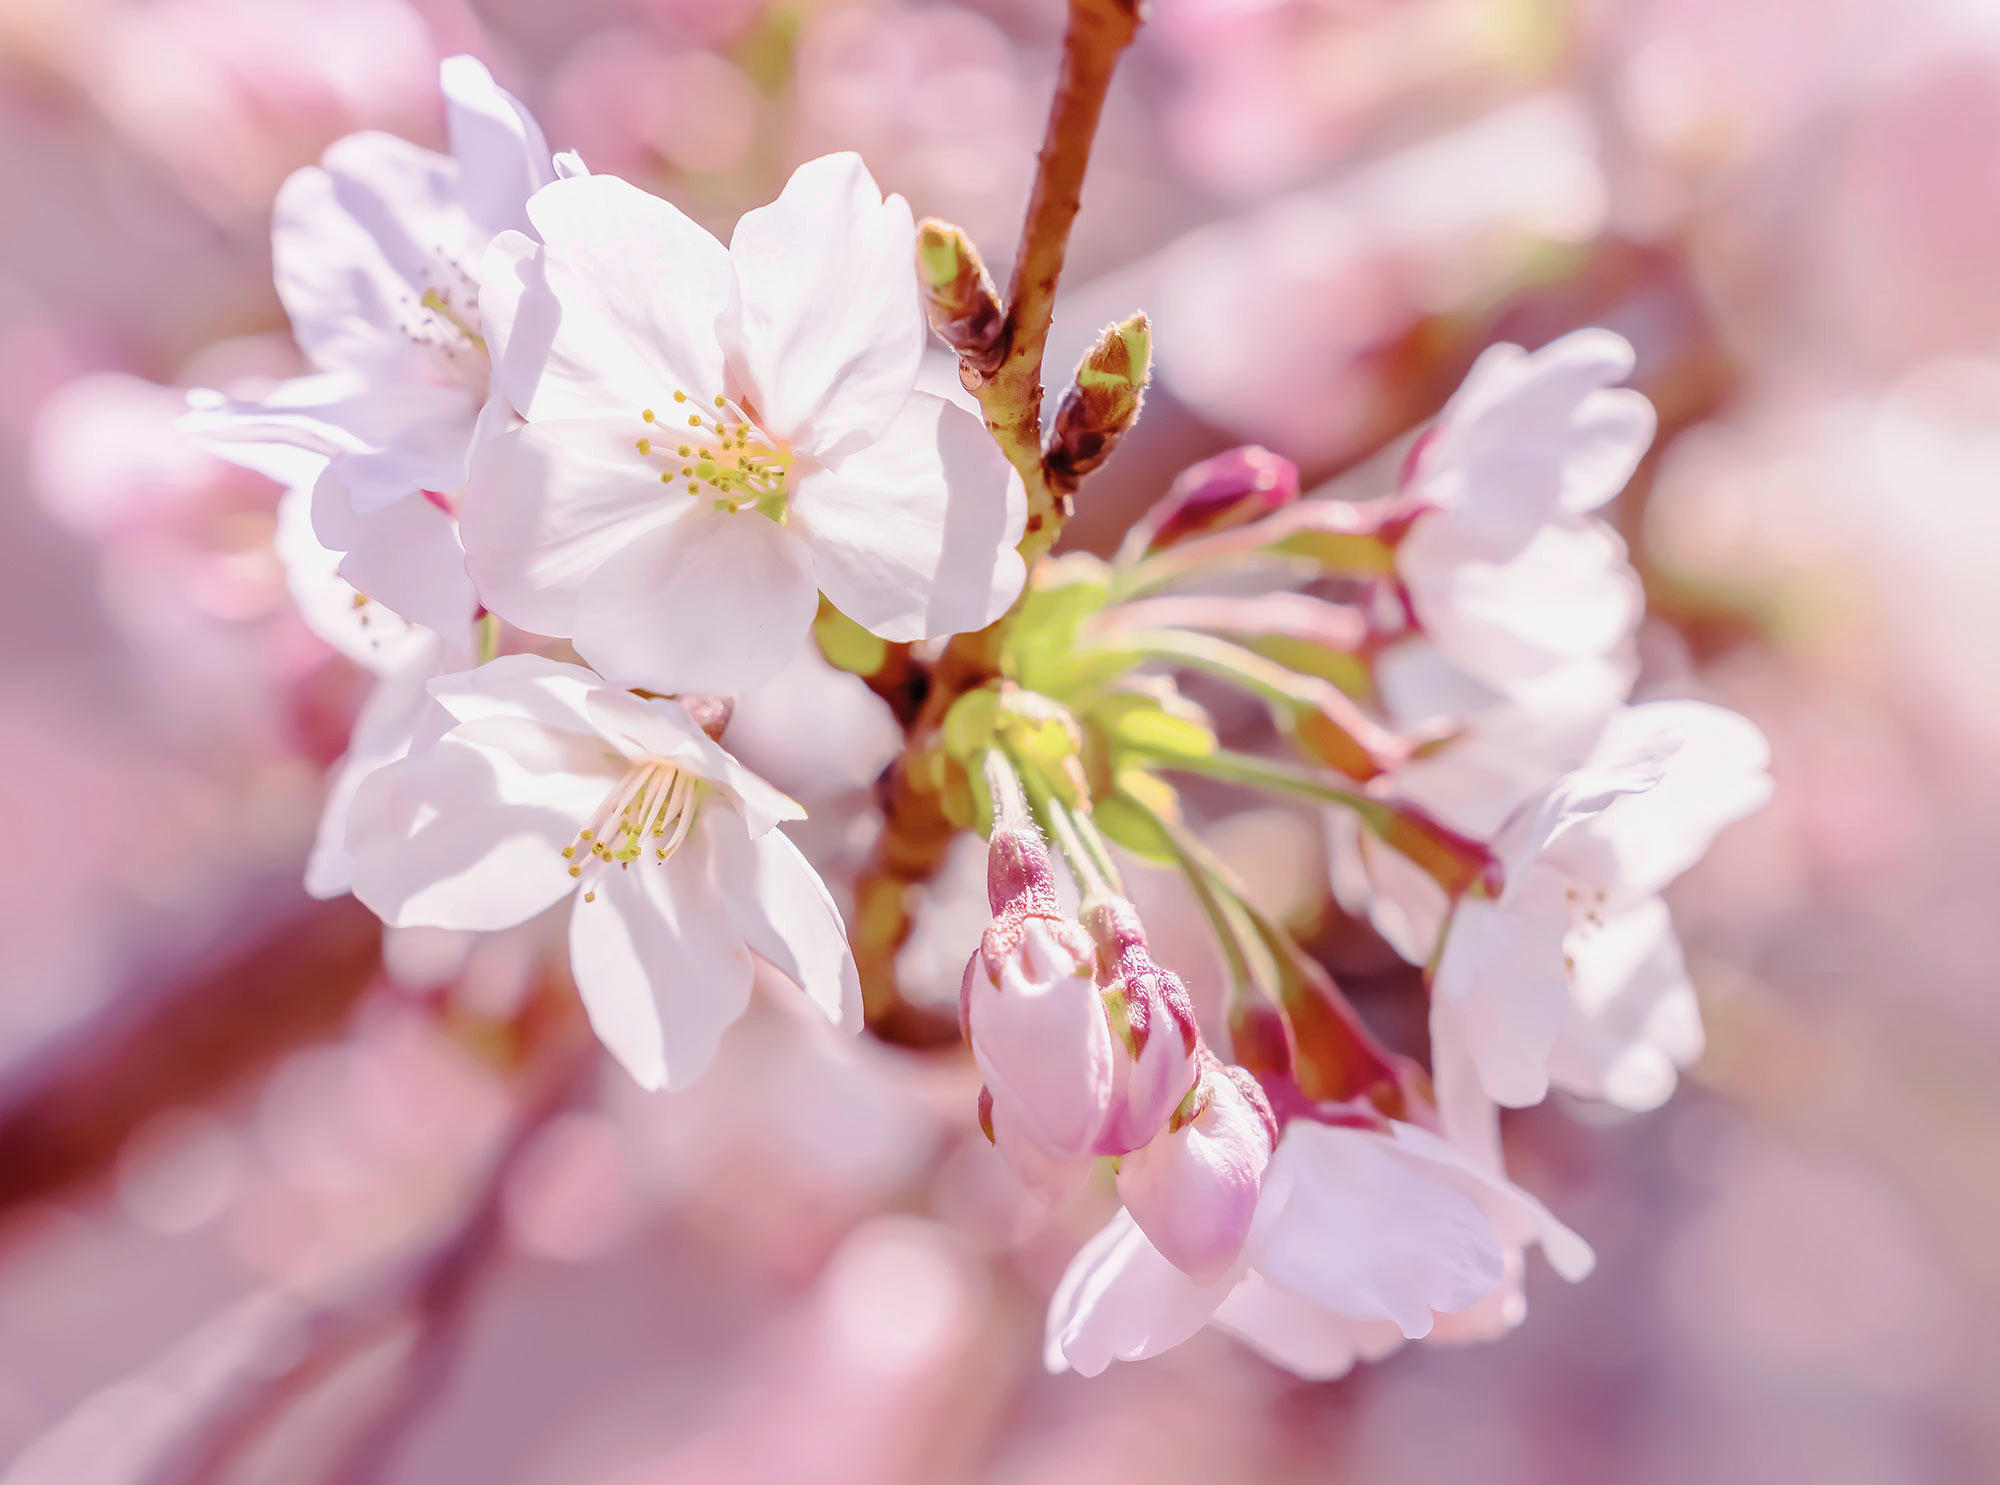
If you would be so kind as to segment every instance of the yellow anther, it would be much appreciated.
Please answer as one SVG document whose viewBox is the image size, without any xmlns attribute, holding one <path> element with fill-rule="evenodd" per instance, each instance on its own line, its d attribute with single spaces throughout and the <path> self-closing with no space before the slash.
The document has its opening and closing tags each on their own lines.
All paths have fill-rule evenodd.
<svg viewBox="0 0 2000 1485">
<path fill-rule="evenodd" d="M 726 398 L 719 394 L 714 397 L 714 404 L 717 409 L 723 409 L 726 405 Z"/>
<path fill-rule="evenodd" d="M 687 400 L 686 394 L 682 391 L 676 390 L 673 395 L 675 403 L 685 403 Z"/>
<path fill-rule="evenodd" d="M 671 471 L 663 471 L 659 476 L 661 483 L 670 485 L 674 477 Z"/>
<path fill-rule="evenodd" d="M 636 443 L 637 451 L 643 455 L 651 453 L 651 441 L 646 438 L 639 438 Z"/>
<path fill-rule="evenodd" d="M 680 457 L 685 458 L 689 457 L 692 453 L 692 447 L 684 443 L 678 447 L 678 453 Z"/>
<path fill-rule="evenodd" d="M 641 416 L 643 421 L 650 423 L 656 420 L 654 410 L 648 408 L 642 410 Z"/>
<path fill-rule="evenodd" d="M 700 487 L 698 481 L 691 479 L 687 482 L 687 489 L 690 494 L 698 493 Z"/>
<path fill-rule="evenodd" d="M 688 418 L 688 425 L 691 427 L 702 427 L 702 420 L 699 415 L 690 414 Z"/>
</svg>

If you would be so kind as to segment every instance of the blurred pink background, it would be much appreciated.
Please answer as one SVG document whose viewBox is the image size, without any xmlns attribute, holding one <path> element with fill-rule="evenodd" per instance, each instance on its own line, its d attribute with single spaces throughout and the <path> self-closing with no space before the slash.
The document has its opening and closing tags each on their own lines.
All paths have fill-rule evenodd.
<svg viewBox="0 0 2000 1485">
<path fill-rule="evenodd" d="M 1714 695 L 1768 731 L 1780 787 L 1673 895 L 1710 1026 L 1709 1054 L 1666 1110 L 1634 1119 L 1561 1099 L 1508 1125 L 1513 1172 L 1598 1248 L 1598 1272 L 1574 1289 L 1534 1268 L 1527 1324 L 1490 1347 L 1412 1347 L 1339 1383 L 1301 1384 L 1216 1334 L 1092 1382 L 1040 1372 L 1041 1307 L 1094 1213 L 1037 1217 L 977 1132 L 963 1058 L 836 1041 L 767 996 L 692 1093 L 643 1097 L 604 1062 L 543 1066 L 566 1009 L 538 988 L 545 946 L 534 926 L 475 946 L 380 930 L 353 902 L 311 903 L 298 885 L 325 764 L 339 752 L 363 683 L 292 616 L 269 541 L 276 489 L 177 440 L 178 389 L 295 369 L 268 271 L 268 205 L 283 176 L 355 128 L 439 140 L 438 58 L 472 50 L 594 169 L 632 175 L 721 230 L 812 154 L 858 148 L 882 182 L 1008 260 L 1052 80 L 1060 0 L 576 0 L 0 0 L 0 695 L 0 1485 L 186 1480 L 435 1482 L 992 1481 L 1968 1482 L 2000 1478 L 2000 994 L 2000 119 L 2000 7 L 1987 0 L 1161 0 L 1112 93 L 1051 356 L 1063 366 L 1106 320 L 1143 306 L 1155 317 L 1158 379 L 1139 430 L 1089 490 L 1070 537 L 1103 551 L 1184 462 L 1253 439 L 1331 479 L 1432 413 L 1482 345 L 1604 323 L 1633 341 L 1663 436 L 1616 515 L 1650 588 L 1644 689 Z M 1422 1021 L 1395 957 L 1327 903 L 1317 830 L 1271 810 L 1230 820 L 1219 837 L 1392 1037 Z M 955 973 L 970 932 L 939 908 L 905 968 Z M 440 1325 L 413 1326 L 403 1300 L 439 1272 L 470 1286 Z M 859 784 L 794 755 L 796 793 L 825 785 L 832 832 Z M 508 1089 L 556 1110 L 512 1149 Z M 454 1219 L 495 1161 L 506 1172 L 486 1209 Z"/>
</svg>

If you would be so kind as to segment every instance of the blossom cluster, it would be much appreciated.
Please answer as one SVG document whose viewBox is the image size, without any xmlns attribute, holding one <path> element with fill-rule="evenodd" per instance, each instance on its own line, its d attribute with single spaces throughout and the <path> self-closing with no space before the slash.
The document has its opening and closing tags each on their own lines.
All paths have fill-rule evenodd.
<svg viewBox="0 0 2000 1485">
<path fill-rule="evenodd" d="M 1701 1048 L 1701 1019 L 1661 890 L 1769 793 L 1765 742 L 1744 718 L 1697 700 L 1634 700 L 1643 591 L 1618 535 L 1598 514 L 1633 475 L 1655 428 L 1624 341 L 1602 330 L 1485 353 L 1376 499 L 1307 498 L 1285 460 L 1246 448 L 1189 469 L 1108 558 L 1043 555 L 1062 503 L 1139 413 L 1150 334 L 1138 316 L 1106 335 L 1056 417 L 1067 485 L 1032 480 L 974 396 L 1009 347 L 955 340 L 1001 324 L 990 282 L 960 234 L 917 223 L 852 154 L 811 160 L 723 243 L 666 201 L 549 148 L 535 120 L 470 57 L 444 63 L 450 154 L 375 133 L 344 138 L 279 193 L 272 246 L 278 291 L 314 371 L 252 398 L 198 392 L 183 427 L 212 449 L 286 483 L 278 549 L 307 622 L 378 679 L 330 785 L 307 886 L 356 896 L 391 926 L 494 933 L 568 904 L 568 963 L 593 1029 L 638 1084 L 681 1088 L 705 1071 L 764 962 L 837 1025 L 858 1031 L 896 1008 L 880 970 L 909 926 L 896 882 L 936 870 L 939 840 L 973 829 L 987 836 L 989 924 L 965 967 L 959 1024 L 982 1079 L 980 1126 L 1030 1193 L 1059 1206 L 1111 1173 L 1121 1211 L 1075 1258 L 1048 1316 L 1048 1364 L 1089 1373 L 1166 1350 L 1213 1323 L 1303 1376 L 1329 1377 L 1410 1340 L 1491 1337 L 1521 1320 L 1528 1247 L 1571 1280 L 1591 1268 L 1590 1248 L 1505 1175 L 1498 1114 L 1560 1090 L 1638 1110 L 1660 1103 Z M 1425 974 L 1430 1006 L 1430 1072 L 1377 1042 L 1326 974 L 1205 847 L 1172 781 L 1185 775 L 1323 812 L 1336 899 Z M 903 875 L 811 858 L 783 828 L 805 812 L 732 750 L 736 699 L 785 688 L 814 654 L 905 703 L 883 790 L 919 804 L 874 820 L 875 850 Z M 1192 987 L 1155 958 L 1119 874 L 1141 860 L 1180 872 L 1219 943 L 1228 984 Z M 1271 717 L 1270 744 L 1235 750 L 1178 685 L 1190 673 L 1255 699 Z M 964 357 L 959 377 L 935 375 L 933 328 Z"/>
</svg>

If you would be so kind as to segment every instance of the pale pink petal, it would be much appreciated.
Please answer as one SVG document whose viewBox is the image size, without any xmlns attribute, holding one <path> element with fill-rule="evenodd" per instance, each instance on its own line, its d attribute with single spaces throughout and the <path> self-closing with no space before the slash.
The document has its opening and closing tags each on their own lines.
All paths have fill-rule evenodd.
<svg viewBox="0 0 2000 1485">
<path fill-rule="evenodd" d="M 1504 902 L 1469 898 L 1461 901 L 1451 920 L 1432 984 L 1433 1005 L 1454 1006 L 1453 1029 L 1464 1037 L 1485 1089 L 1500 1103 L 1517 1107 L 1539 1102 L 1547 1093 L 1547 1061 L 1571 1002 L 1564 956 L 1569 910 L 1562 878 L 1537 870 L 1518 890 L 1511 886 Z"/>
<path fill-rule="evenodd" d="M 339 575 L 367 598 L 448 640 L 460 653 L 469 653 L 474 617 L 480 602 L 465 567 L 464 555 L 453 519 L 421 493 L 404 497 L 360 519 L 358 538 L 340 561 Z"/>
<path fill-rule="evenodd" d="M 444 59 L 440 66 L 441 87 L 446 99 L 448 135 L 457 170 L 458 197 L 469 218 L 488 234 L 526 227 L 528 198 L 556 177 L 540 126 L 517 99 L 496 85 L 487 67 L 471 56 L 457 55 Z"/>
<path fill-rule="evenodd" d="M 1344 1316 L 1278 1288 L 1254 1272 L 1247 1274 L 1216 1311 L 1212 1324 L 1237 1337 L 1276 1365 L 1306 1380 L 1327 1381 L 1346 1374 L 1358 1360 L 1379 1360 L 1406 1343 L 1398 1326 L 1385 1320 L 1359 1320 Z"/>
<path fill-rule="evenodd" d="M 283 479 L 298 471 L 292 465 L 274 465 L 260 445 L 277 444 L 330 461 L 356 512 L 368 512 L 421 490 L 455 491 L 466 482 L 468 453 L 480 401 L 479 393 L 457 383 L 412 381 L 397 374 L 376 378 L 352 372 L 334 372 L 289 379 L 256 403 L 208 396 L 180 422 L 180 429 L 222 457 Z"/>
<path fill-rule="evenodd" d="M 665 412 L 676 390 L 701 407 L 724 388 L 724 371 L 714 323 L 728 302 L 732 281 L 728 252 L 708 232 L 667 202 L 613 176 L 584 176 L 556 181 L 533 196 L 527 211 L 545 246 L 536 276 L 532 259 L 515 259 L 524 298 L 552 294 L 560 313 L 521 305 L 509 321 L 506 352 L 516 372 L 508 390 L 521 414 L 532 419 L 629 418 L 636 422 L 645 407 Z"/>
<path fill-rule="evenodd" d="M 1610 331 L 1587 329 L 1570 334 L 1529 356 L 1512 346 L 1494 346 L 1483 354 L 1438 420 L 1436 434 L 1422 451 L 1415 488 L 1450 505 L 1449 519 L 1491 546 L 1493 557 L 1504 557 L 1529 539 L 1536 527 L 1560 511 L 1582 513 L 1605 503 L 1625 485 L 1651 440 L 1657 419 L 1643 395 L 1613 385 L 1629 376 L 1634 360 L 1630 345 Z"/>
<path fill-rule="evenodd" d="M 320 368 L 364 370 L 378 377 L 420 380 L 432 350 L 421 342 L 436 325 L 422 298 L 433 291 L 466 311 L 473 310 L 474 280 L 486 239 L 458 205 L 454 161 L 388 134 L 366 132 L 346 136 L 327 150 L 320 166 L 298 170 L 283 184 L 273 205 L 272 246 L 275 284 L 300 346 Z"/>
<path fill-rule="evenodd" d="M 858 155 L 841 153 L 810 161 L 795 171 L 777 200 L 740 217 L 729 245 L 735 286 L 722 326 L 732 370 L 760 425 L 808 457 L 825 462 L 879 437 L 898 415 L 914 386 L 927 335 L 914 266 L 914 227 L 908 204 L 898 195 L 885 200 Z"/>
<path fill-rule="evenodd" d="M 588 893 L 578 893 L 570 925 L 570 963 L 594 1031 L 628 1073 L 646 1090 L 686 1088 L 710 1065 L 725 1030 L 747 1009 L 753 974 L 750 954 L 729 916 L 715 881 L 705 835 L 713 827 L 706 812 L 687 841 L 664 863 L 642 860 L 628 869 L 607 869 L 596 875 Z"/>
<path fill-rule="evenodd" d="M 1612 717 L 1591 760 L 1591 767 L 1620 767 L 1633 759 L 1662 758 L 1659 781 L 1652 789 L 1608 802 L 1600 814 L 1544 853 L 1552 864 L 1575 877 L 1609 891 L 1616 902 L 1637 902 L 1653 895 L 1697 861 L 1724 827 L 1760 809 L 1771 796 L 1768 743 L 1753 723 L 1726 708 L 1696 701 L 1661 701 L 1627 708 Z"/>
<path fill-rule="evenodd" d="M 576 771 L 576 762 L 533 755 L 534 738 L 490 734 L 477 739 L 454 732 L 418 753 L 374 771 L 359 785 L 350 808 L 347 838 L 353 857 L 353 892 L 390 926 L 424 926 L 468 930 L 498 930 L 524 921 L 557 901 L 575 885 L 562 852 L 611 788 L 612 779 Z M 527 727 L 531 724 L 498 721 L 472 725 L 485 728 Z"/>
<path fill-rule="evenodd" d="M 353 856 L 348 843 L 348 825 L 353 802 L 363 782 L 378 769 L 407 755 L 417 733 L 420 718 L 436 708 L 425 687 L 436 653 L 436 639 L 425 634 L 426 650 L 405 657 L 402 667 L 384 674 L 356 721 L 346 752 L 328 775 L 326 798 L 303 880 L 307 891 L 316 898 L 338 897 L 352 890 Z M 431 728 L 432 737 L 448 728 L 448 719 L 435 719 Z"/>
<path fill-rule="evenodd" d="M 818 607 L 807 549 L 794 532 L 752 511 L 695 510 L 606 559 L 578 598 L 574 636 L 578 650 L 614 684 L 671 693 L 729 694 L 758 684 L 782 670 L 810 629 Z"/>
<path fill-rule="evenodd" d="M 1122 1211 L 1074 1257 L 1049 1305 L 1044 1360 L 1050 1371 L 1073 1369 L 1085 1376 L 1098 1376 L 1115 1360 L 1141 1360 L 1163 1353 L 1194 1335 L 1229 1294 L 1239 1275 L 1233 1270 L 1208 1286 L 1197 1283 L 1155 1251 L 1129 1214 Z"/>
<path fill-rule="evenodd" d="M 609 421 L 537 423 L 494 438 L 480 446 L 458 524 L 468 569 L 486 606 L 520 628 L 543 635 L 574 636 L 584 595 L 607 560 L 648 539 L 658 541 L 667 523 L 696 509 L 697 503 L 680 490 L 661 484 L 659 464 L 641 455 L 635 444 L 646 428 L 635 416 L 630 426 Z"/>
<path fill-rule="evenodd" d="M 1700 1057 L 1705 1042 L 1699 1008 L 1665 903 L 1656 898 L 1573 932 L 1568 943 L 1574 961 L 1573 1004 L 1550 1057 L 1550 1079 L 1563 1088 L 1637 1111 L 1658 1107 L 1674 1092 L 1679 1070 Z"/>
<path fill-rule="evenodd" d="M 1614 651 L 1634 630 L 1643 608 L 1643 593 L 1617 536 L 1594 519 L 1564 515 L 1538 528 L 1518 552 L 1496 560 L 1476 538 L 1436 516 L 1419 521 L 1398 549 L 1398 566 L 1425 634 L 1469 674 L 1503 692 L 1521 688 L 1565 664 Z"/>
<path fill-rule="evenodd" d="M 429 684 L 430 693 L 458 724 L 496 720 L 524 720 L 550 732 L 575 735 L 607 755 L 606 768 L 616 772 L 620 767 L 615 748 L 603 740 L 588 707 L 592 696 L 604 686 L 600 677 L 583 667 L 532 654 L 504 655 L 477 667 L 437 676 Z"/>
<path fill-rule="evenodd" d="M 913 393 L 880 439 L 828 466 L 803 472 L 791 500 L 791 521 L 810 547 L 818 586 L 847 615 L 882 637 L 905 642 L 979 629 L 1006 611 L 1020 591 L 1025 569 L 1014 549 L 1025 523 L 1025 500 L 1020 481 L 978 419 L 938 397 Z"/>
<path fill-rule="evenodd" d="M 1502 1278 L 1503 1245 L 1480 1206 L 1453 1183 L 1403 1154 L 1394 1137 L 1296 1120 L 1287 1126 L 1266 1176 L 1265 1201 L 1247 1251 L 1253 1267 L 1276 1284 L 1351 1319 L 1393 1321 L 1407 1338 L 1421 1338 L 1432 1326 L 1432 1312 L 1462 1309 L 1484 1296 Z"/>
<path fill-rule="evenodd" d="M 280 498 L 273 546 L 285 570 L 287 587 L 304 621 L 316 635 L 351 660 L 379 673 L 402 672 L 418 659 L 428 663 L 437 660 L 438 637 L 380 603 L 364 597 L 338 573 L 344 554 L 326 548 L 315 533 L 312 512 L 315 490 L 296 486 Z"/>
<path fill-rule="evenodd" d="M 858 975 L 840 912 L 815 870 L 781 830 L 771 830 L 752 840 L 740 825 L 718 814 L 707 821 L 715 853 L 717 877 L 732 922 L 751 950 L 792 979 L 834 1024 L 858 1033 L 863 1021 Z"/>
<path fill-rule="evenodd" d="M 1117 1187 L 1124 1205 L 1160 1254 L 1200 1283 L 1216 1281 L 1237 1262 L 1255 1217 L 1262 1174 L 1271 1154 L 1271 1141 L 1263 1118 L 1231 1079 L 1211 1072 L 1208 1077 L 1213 1096 L 1202 1115 L 1179 1131 L 1162 1130 L 1149 1144 L 1120 1158 Z"/>
<path fill-rule="evenodd" d="M 1398 1150 L 1406 1159 L 1426 1165 L 1442 1177 L 1453 1181 L 1479 1204 L 1502 1242 L 1517 1249 L 1539 1243 L 1559 1275 L 1573 1282 L 1585 1277 L 1594 1265 L 1594 1254 L 1583 1240 L 1552 1216 L 1541 1202 L 1506 1179 L 1497 1166 L 1487 1167 L 1479 1156 L 1414 1125 L 1394 1123 L 1391 1131 Z M 1464 1310 L 1465 1305 L 1437 1307 L 1442 1310 Z"/>
</svg>

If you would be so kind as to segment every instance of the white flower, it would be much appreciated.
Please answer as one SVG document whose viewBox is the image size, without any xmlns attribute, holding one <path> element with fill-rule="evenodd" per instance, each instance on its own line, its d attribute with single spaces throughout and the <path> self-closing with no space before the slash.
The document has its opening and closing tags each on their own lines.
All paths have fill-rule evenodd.
<svg viewBox="0 0 2000 1485">
<path fill-rule="evenodd" d="M 643 698 L 609 686 L 588 670 L 531 656 L 511 656 L 428 683 L 450 729 L 363 780 L 351 807 L 348 836 L 355 894 L 390 925 L 482 931 L 511 927 L 576 893 L 570 928 L 570 963 L 594 1029 L 634 1078 L 648 1088 L 685 1086 L 709 1064 L 723 1031 L 748 1005 L 754 952 L 796 982 L 830 1019 L 852 1028 L 860 1021 L 859 984 L 838 911 L 815 873 L 776 825 L 801 813 L 794 803 L 742 768 L 671 700 Z"/>
<path fill-rule="evenodd" d="M 1627 646 L 1606 655 L 1574 660 L 1502 697 L 1468 682 L 1432 645 L 1421 641 L 1397 646 L 1377 661 L 1377 681 L 1392 723 L 1404 733 L 1443 732 L 1449 740 L 1407 763 L 1386 783 L 1392 797 L 1414 804 L 1438 822 L 1475 839 L 1490 840 L 1516 809 L 1545 792 L 1565 771 L 1580 765 L 1629 692 L 1638 668 Z M 1379 934 L 1409 962 L 1430 963 L 1452 908 L 1448 895 L 1429 874 L 1359 825 L 1353 813 L 1334 809 L 1327 814 L 1332 885 L 1336 899 L 1349 913 L 1365 913 Z"/>
<path fill-rule="evenodd" d="M 295 336 L 317 373 L 290 380 L 257 402 L 232 402 L 213 393 L 195 394 L 184 428 L 225 457 L 263 468 L 256 444 L 276 443 L 310 451 L 329 461 L 312 508 L 324 544 L 351 555 L 342 572 L 352 584 L 407 616 L 432 625 L 471 614 L 475 603 L 448 506 L 463 487 L 483 410 L 505 417 L 504 403 L 489 402 L 492 374 L 478 305 L 480 264 L 495 234 L 526 225 L 525 206 L 533 192 L 556 177 L 547 147 L 533 118 L 472 57 L 456 56 L 440 65 L 452 153 L 444 156 L 388 134 L 367 131 L 338 140 L 318 164 L 288 178 L 273 207 L 273 274 Z M 425 604 L 447 583 L 450 602 L 441 614 Z M 414 591 L 403 580 L 420 574 Z"/>
<path fill-rule="evenodd" d="M 1632 633 L 1644 599 L 1616 533 L 1588 515 L 1623 488 L 1651 440 L 1656 418 L 1643 395 L 1616 386 L 1633 368 L 1632 348 L 1611 332 L 1585 329 L 1529 355 L 1511 344 L 1490 347 L 1412 453 L 1403 488 L 1429 505 L 1397 547 L 1397 567 L 1422 631 L 1469 674 L 1501 691 L 1510 691 L 1568 662 L 1613 651 Z"/>
<path fill-rule="evenodd" d="M 1568 1088 L 1631 1108 L 1654 1107 L 1672 1091 L 1676 1070 L 1700 1051 L 1699 1019 L 1668 916 L 1657 894 L 1701 856 L 1720 829 L 1760 808 L 1769 796 L 1768 745 L 1751 722 L 1726 709 L 1696 702 L 1653 702 L 1623 709 L 1610 720 L 1589 759 L 1516 814 L 1495 843 L 1505 874 L 1499 897 L 1462 899 L 1452 916 L 1432 984 L 1433 1043 L 1462 1043 L 1488 1096 L 1514 1107 L 1540 1101 L 1552 1077 Z"/>
<path fill-rule="evenodd" d="M 1434 1135 L 1400 1122 L 1381 1132 L 1294 1119 L 1286 1128 L 1264 1176 L 1257 1212 L 1241 1259 L 1219 1278 L 1204 1284 L 1173 1266 L 1147 1239 L 1129 1213 L 1121 1213 L 1073 1259 L 1050 1306 L 1045 1357 L 1050 1368 L 1096 1375 L 1113 1361 L 1146 1359 L 1179 1344 L 1210 1321 L 1246 1340 L 1280 1364 L 1311 1378 L 1338 1375 L 1358 1357 L 1379 1355 L 1485 1300 L 1506 1278 L 1508 1250 L 1539 1242 L 1564 1277 L 1580 1278 L 1592 1264 L 1588 1247 L 1529 1196 Z"/>
<path fill-rule="evenodd" d="M 981 627 L 1004 611 L 1020 589 L 1024 568 L 1013 550 L 1026 516 L 1020 483 L 975 415 L 915 387 L 926 334 L 913 267 L 914 226 L 900 196 L 885 200 L 857 157 L 837 154 L 801 166 L 776 202 L 742 217 L 727 248 L 669 204 L 611 176 L 563 180 L 537 194 L 528 209 L 543 246 L 520 234 L 503 234 L 489 254 L 481 303 L 502 386 L 528 425 L 482 446 L 462 524 L 470 567 L 486 605 L 525 630 L 573 638 L 580 653 L 612 681 L 664 691 L 737 692 L 771 677 L 792 658 L 823 593 L 852 618 L 889 640 L 913 640 Z"/>
<path fill-rule="evenodd" d="M 360 783 L 374 770 L 407 754 L 426 714 L 444 718 L 425 688 L 432 677 L 473 664 L 476 646 L 469 613 L 450 631 L 438 632 L 421 627 L 360 593 L 341 574 L 343 555 L 324 546 L 313 530 L 308 489 L 293 487 L 280 498 L 274 548 L 284 568 L 289 592 L 308 627 L 330 646 L 377 677 L 375 687 L 356 720 L 346 752 L 331 770 L 317 836 L 306 867 L 305 884 L 310 895 L 323 898 L 341 896 L 351 889 L 352 860 L 347 848 L 347 814 Z M 450 724 L 430 727 L 434 736 Z"/>
</svg>

